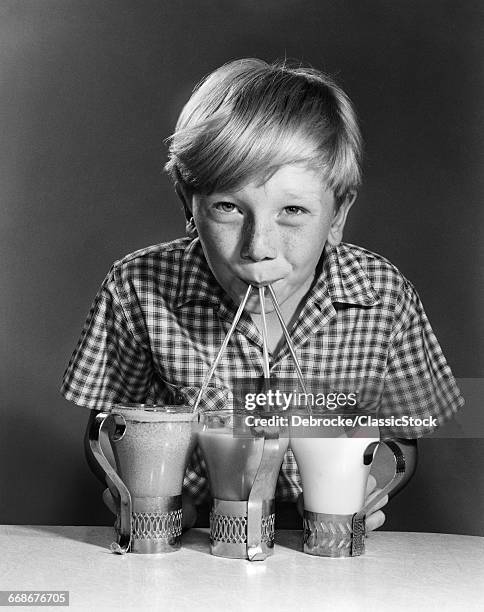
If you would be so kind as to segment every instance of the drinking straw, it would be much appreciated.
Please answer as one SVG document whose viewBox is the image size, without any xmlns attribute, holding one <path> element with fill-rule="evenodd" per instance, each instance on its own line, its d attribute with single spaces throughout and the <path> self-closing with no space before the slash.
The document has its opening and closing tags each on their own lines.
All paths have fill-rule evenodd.
<svg viewBox="0 0 484 612">
<path fill-rule="evenodd" d="M 271 285 L 268 285 L 268 287 L 275 310 L 279 320 L 287 345 L 292 357 L 298 376 L 303 392 L 307 395 L 307 391 L 304 379 L 293 345 L 289 332 L 285 324 L 282 313 L 279 306 L 273 289 Z"/>
<path fill-rule="evenodd" d="M 210 369 L 203 382 L 199 392 L 194 406 L 193 413 L 197 412 L 199 404 L 203 395 L 206 390 L 216 368 L 227 346 L 231 336 L 242 314 L 252 289 L 252 285 L 249 285 L 245 295 L 239 306 L 233 321 L 229 330 Z"/>
<path fill-rule="evenodd" d="M 261 310 L 262 325 L 263 345 L 263 366 L 264 378 L 268 381 L 270 378 L 270 366 L 269 362 L 268 341 L 267 324 L 266 317 L 264 299 L 265 301 L 265 287 L 261 286 L 259 289 L 259 295 Z"/>
</svg>

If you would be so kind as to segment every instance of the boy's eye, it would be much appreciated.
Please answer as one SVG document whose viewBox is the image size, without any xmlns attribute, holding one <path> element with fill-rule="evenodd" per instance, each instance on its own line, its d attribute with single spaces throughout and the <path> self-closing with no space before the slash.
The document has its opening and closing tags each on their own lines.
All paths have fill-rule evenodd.
<svg viewBox="0 0 484 612">
<path fill-rule="evenodd" d="M 292 216 L 300 215 L 304 213 L 305 211 L 304 209 L 298 206 L 287 206 L 284 208 L 284 212 L 289 215 Z"/>
<path fill-rule="evenodd" d="M 233 212 L 237 209 L 236 205 L 230 202 L 226 202 L 222 201 L 223 202 L 219 202 L 215 203 L 214 207 L 222 212 L 228 213 Z"/>
</svg>

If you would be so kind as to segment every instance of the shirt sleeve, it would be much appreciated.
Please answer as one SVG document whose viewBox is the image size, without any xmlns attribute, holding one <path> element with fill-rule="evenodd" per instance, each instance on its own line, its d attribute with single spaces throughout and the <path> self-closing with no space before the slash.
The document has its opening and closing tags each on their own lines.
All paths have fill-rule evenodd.
<svg viewBox="0 0 484 612">
<path fill-rule="evenodd" d="M 71 358 L 63 379 L 61 391 L 65 398 L 79 405 L 99 410 L 118 402 L 145 402 L 150 389 L 153 369 L 150 349 L 136 338 L 125 314 L 115 284 L 113 268 L 106 278 L 93 303 L 77 346 Z"/>
<path fill-rule="evenodd" d="M 395 319 L 379 416 L 387 420 L 381 431 L 382 437 L 417 438 L 429 433 L 452 417 L 464 402 L 453 376 L 429 322 L 418 295 L 413 286 L 406 280 Z"/>
</svg>

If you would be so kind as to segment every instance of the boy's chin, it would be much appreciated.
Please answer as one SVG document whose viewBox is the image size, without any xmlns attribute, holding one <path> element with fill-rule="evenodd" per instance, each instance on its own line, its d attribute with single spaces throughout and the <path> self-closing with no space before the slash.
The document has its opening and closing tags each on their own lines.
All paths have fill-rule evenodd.
<svg viewBox="0 0 484 612">
<path fill-rule="evenodd" d="M 238 279 L 228 287 L 223 288 L 237 306 L 244 300 L 249 286 L 246 282 Z M 245 306 L 245 310 L 252 314 L 261 314 L 260 293 L 258 286 L 253 285 Z M 290 293 L 282 281 L 277 281 L 272 286 L 274 292 L 279 306 L 283 304 L 289 296 L 286 294 Z M 269 290 L 266 286 L 265 290 L 264 309 L 266 313 L 276 311 Z"/>
<path fill-rule="evenodd" d="M 244 310 L 251 314 L 261 314 L 262 309 L 261 308 L 260 297 L 258 288 L 253 287 L 251 292 L 247 300 Z M 272 300 L 268 291 L 266 289 L 266 293 L 264 301 L 264 309 L 267 314 L 275 310 Z M 230 295 L 235 304 L 239 305 L 243 301 L 246 292 L 241 293 L 237 292 L 236 294 L 231 292 Z"/>
<path fill-rule="evenodd" d="M 248 312 L 252 314 L 261 314 L 261 306 L 258 293 L 248 299 L 245 309 Z M 273 303 L 270 297 L 266 297 L 264 303 L 264 309 L 267 314 L 275 310 Z"/>
</svg>

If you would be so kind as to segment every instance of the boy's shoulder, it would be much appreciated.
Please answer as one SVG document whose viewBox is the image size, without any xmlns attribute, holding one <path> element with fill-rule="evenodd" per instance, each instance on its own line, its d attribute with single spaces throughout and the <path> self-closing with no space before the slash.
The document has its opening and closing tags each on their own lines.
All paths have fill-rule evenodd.
<svg viewBox="0 0 484 612">
<path fill-rule="evenodd" d="M 108 284 L 114 283 L 119 294 L 121 287 L 132 287 L 144 293 L 149 293 L 155 290 L 159 291 L 162 287 L 174 288 L 178 283 L 186 265 L 196 267 L 200 265 L 197 245 L 193 244 L 193 240 L 188 237 L 183 237 L 168 242 L 152 245 L 132 252 L 114 262 L 107 277 Z"/>
<path fill-rule="evenodd" d="M 166 261 L 172 262 L 180 258 L 185 252 L 192 240 L 188 237 L 183 237 L 167 242 L 153 245 L 142 248 L 128 254 L 114 262 L 113 268 L 120 270 L 132 267 L 152 265 Z"/>
<path fill-rule="evenodd" d="M 397 267 L 389 260 L 383 256 L 358 245 L 347 243 L 341 243 L 338 247 L 338 261 L 340 269 L 340 273 L 347 276 L 352 274 L 356 266 L 363 272 L 370 282 L 375 292 L 382 297 L 389 294 L 394 297 L 403 291 L 406 292 L 413 290 L 413 286 Z"/>
<path fill-rule="evenodd" d="M 154 296 L 171 302 L 177 300 L 191 290 L 204 294 L 213 292 L 213 280 L 210 275 L 199 240 L 188 237 L 183 237 L 167 242 L 153 245 L 135 251 L 114 262 L 106 280 L 109 290 L 114 292 L 123 300 L 131 300 L 150 301 Z"/>
<path fill-rule="evenodd" d="M 111 274 L 117 279 L 133 279 L 140 277 L 147 282 L 152 278 L 168 277 L 177 276 L 184 263 L 190 261 L 198 262 L 198 250 L 190 237 L 183 237 L 171 241 L 144 247 L 128 254 L 114 262 L 111 269 Z"/>
</svg>

